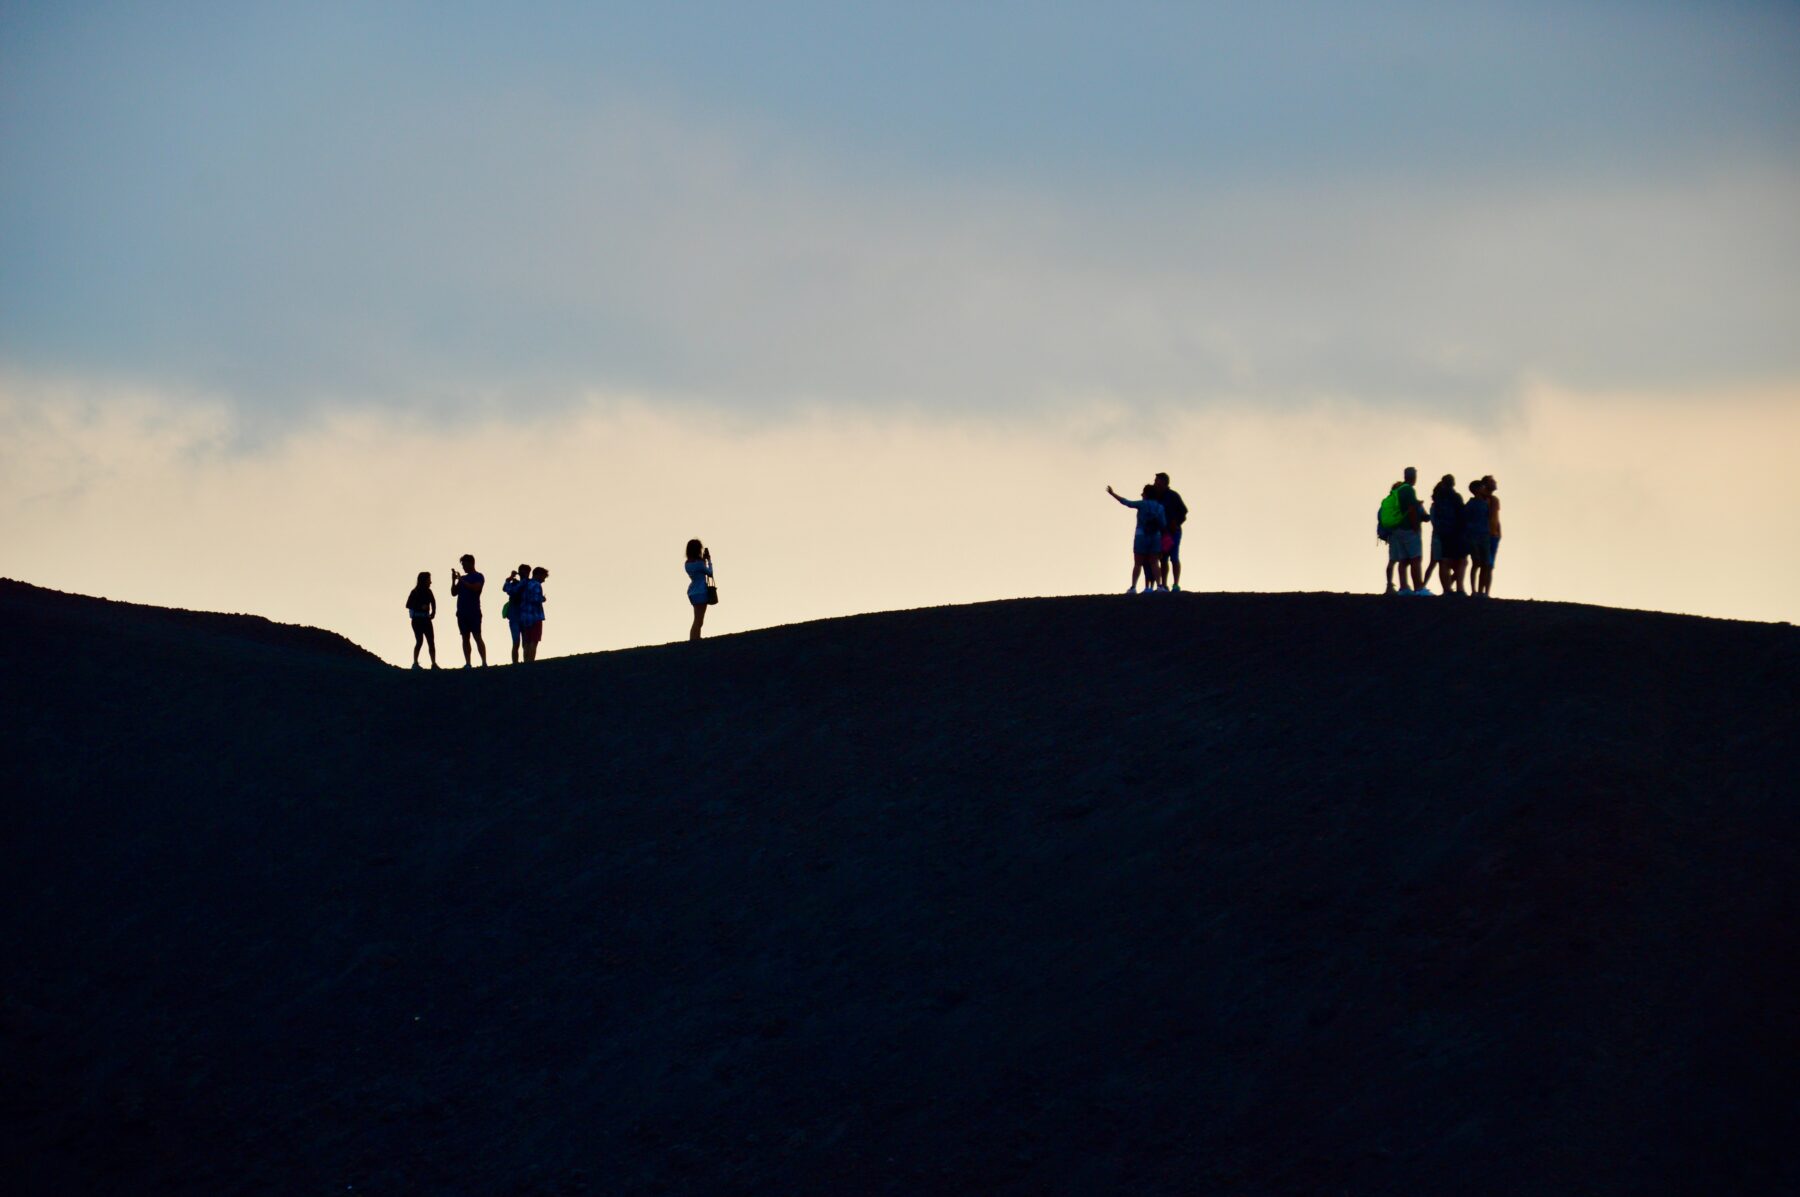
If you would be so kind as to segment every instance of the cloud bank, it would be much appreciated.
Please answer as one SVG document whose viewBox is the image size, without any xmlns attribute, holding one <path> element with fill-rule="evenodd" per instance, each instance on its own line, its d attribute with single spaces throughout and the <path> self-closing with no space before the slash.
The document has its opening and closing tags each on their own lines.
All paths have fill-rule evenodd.
<svg viewBox="0 0 1800 1197">
<path fill-rule="evenodd" d="M 1722 15 L 1599 8 L 1553 19 L 1526 6 L 1444 13 L 1399 5 L 1353 22 L 1331 10 L 1005 7 L 742 12 L 700 7 L 661 17 L 549 7 L 514 23 L 460 8 L 380 15 L 324 7 L 306 16 L 194 8 L 187 19 L 12 13 L 0 73 L 0 363 L 32 376 L 104 379 L 227 402 L 243 428 L 288 428 L 336 409 L 376 407 L 477 419 L 567 411 L 594 391 L 760 416 L 823 404 L 866 412 L 1070 412 L 1095 401 L 1166 410 L 1253 403 L 1296 410 L 1325 399 L 1489 421 L 1535 376 L 1586 388 L 1694 394 L 1800 378 L 1800 158 L 1792 64 L 1800 23 L 1787 8 Z"/>
</svg>

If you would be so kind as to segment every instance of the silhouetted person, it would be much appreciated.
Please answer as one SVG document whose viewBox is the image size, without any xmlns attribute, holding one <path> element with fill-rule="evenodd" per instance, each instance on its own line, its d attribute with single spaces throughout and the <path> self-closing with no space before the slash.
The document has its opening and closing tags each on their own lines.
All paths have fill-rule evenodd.
<svg viewBox="0 0 1800 1197">
<path fill-rule="evenodd" d="M 509 597 L 502 614 L 507 618 L 511 636 L 511 660 L 514 665 L 519 662 L 522 639 L 522 624 L 521 619 L 522 599 L 519 592 L 522 586 L 530 580 L 531 572 L 527 564 L 521 563 L 508 577 L 503 584 L 503 590 Z"/>
<path fill-rule="evenodd" d="M 1162 537 L 1166 524 L 1166 515 L 1162 506 L 1154 497 L 1154 485 L 1146 484 L 1142 489 L 1140 500 L 1127 500 L 1116 493 L 1109 484 L 1105 491 L 1118 502 L 1136 511 L 1137 517 L 1133 541 L 1133 569 L 1127 594 L 1135 594 L 1140 570 L 1145 580 L 1144 594 L 1151 594 L 1160 580 L 1160 564 L 1162 549 Z"/>
<path fill-rule="evenodd" d="M 1500 499 L 1497 493 L 1497 482 L 1491 474 L 1483 477 L 1482 481 L 1489 508 L 1489 544 L 1488 567 L 1481 590 L 1484 597 L 1490 593 L 1493 572 L 1497 565 L 1497 558 L 1501 537 Z"/>
<path fill-rule="evenodd" d="M 531 662 L 535 660 L 542 637 L 545 620 L 543 582 L 549 577 L 546 567 L 535 567 L 529 579 L 523 579 L 514 601 L 522 604 L 520 615 L 522 641 L 525 661 Z"/>
<path fill-rule="evenodd" d="M 475 570 L 475 558 L 468 553 L 459 558 L 465 572 L 452 571 L 452 593 L 456 600 L 456 617 L 465 659 L 465 668 L 471 668 L 471 636 L 478 649 L 484 668 L 488 663 L 481 631 L 482 616 L 480 596 L 485 583 L 485 576 Z"/>
<path fill-rule="evenodd" d="M 1378 510 L 1377 537 L 1388 551 L 1386 555 L 1385 587 L 1384 594 L 1395 595 L 1394 573 L 1397 562 L 1392 554 L 1390 538 L 1392 527 L 1397 527 L 1403 518 L 1398 502 L 1397 493 L 1404 485 L 1400 480 L 1390 484 L 1388 495 Z M 1391 526 L 1388 521 L 1390 504 L 1395 523 Z"/>
<path fill-rule="evenodd" d="M 406 604 L 415 638 L 412 669 L 420 669 L 419 656 L 421 646 L 429 646 L 431 665 L 432 670 L 439 668 L 435 654 L 435 640 L 432 622 L 435 618 L 436 608 L 435 597 L 430 587 L 431 577 L 428 571 L 418 574 L 417 584 L 407 597 Z"/>
<path fill-rule="evenodd" d="M 1432 564 L 1427 567 L 1426 578 L 1429 582 L 1432 566 L 1438 567 L 1444 595 L 1464 594 L 1463 577 L 1467 562 L 1466 540 L 1462 520 L 1463 500 L 1457 491 L 1454 477 L 1446 473 L 1433 490 L 1430 515 L 1433 528 L 1431 539 Z"/>
<path fill-rule="evenodd" d="M 689 635 L 690 642 L 701 638 L 703 624 L 709 601 L 709 590 L 708 581 L 713 574 L 709 551 L 698 538 L 687 541 L 685 569 L 688 578 L 687 597 L 693 609 L 693 618 Z"/>
<path fill-rule="evenodd" d="M 1417 470 L 1409 466 L 1404 471 L 1402 484 L 1397 493 L 1403 521 L 1400 526 L 1388 528 L 1389 553 L 1390 561 L 1400 566 L 1400 595 L 1431 594 L 1424 586 L 1421 563 L 1422 555 L 1421 530 L 1425 517 L 1423 507 L 1416 494 Z M 1406 586 L 1409 570 L 1412 583 L 1411 587 Z"/>
<path fill-rule="evenodd" d="M 1154 496 L 1164 509 L 1166 525 L 1162 538 L 1163 550 L 1159 563 L 1164 578 L 1173 592 L 1179 592 L 1181 573 L 1180 548 L 1183 528 L 1188 510 L 1180 495 L 1169 487 L 1169 474 L 1158 472 L 1154 478 Z"/>
<path fill-rule="evenodd" d="M 1484 481 L 1477 480 L 1469 484 L 1470 498 L 1463 508 L 1463 529 L 1471 560 L 1470 593 L 1476 597 L 1487 597 L 1486 587 L 1491 571 L 1491 551 L 1490 510 Z"/>
</svg>

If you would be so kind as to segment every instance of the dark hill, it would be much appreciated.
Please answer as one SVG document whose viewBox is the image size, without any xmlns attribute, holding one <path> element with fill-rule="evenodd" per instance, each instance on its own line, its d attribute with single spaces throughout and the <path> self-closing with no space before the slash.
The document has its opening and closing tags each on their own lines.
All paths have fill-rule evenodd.
<svg viewBox="0 0 1800 1197">
<path fill-rule="evenodd" d="M 1800 814 L 1800 635 L 1790 628 L 1545 604 L 1275 594 L 1036 600 L 877 615 L 469 674 L 393 671 L 324 632 L 89 601 L 10 584 L 0 591 L 5 722 L 0 1144 L 12 1193 L 1652 1193 L 1791 1191 L 1800 1180 Z"/>
</svg>

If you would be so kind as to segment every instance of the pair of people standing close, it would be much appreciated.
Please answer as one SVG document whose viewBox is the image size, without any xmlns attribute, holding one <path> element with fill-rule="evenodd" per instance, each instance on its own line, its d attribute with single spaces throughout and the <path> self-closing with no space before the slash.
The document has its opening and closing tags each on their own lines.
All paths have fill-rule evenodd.
<svg viewBox="0 0 1800 1197">
<path fill-rule="evenodd" d="M 1433 593 L 1427 585 L 1433 572 L 1438 572 L 1445 595 L 1473 594 L 1486 598 L 1491 587 L 1492 567 L 1500 536 L 1497 483 L 1491 475 L 1469 484 L 1470 498 L 1465 502 L 1456 491 L 1455 476 L 1446 474 L 1434 488 L 1429 513 L 1416 496 L 1417 470 L 1408 466 L 1401 482 L 1394 483 L 1379 509 L 1377 534 L 1388 546 L 1385 593 L 1406 596 L 1428 596 Z M 1421 571 L 1421 530 L 1424 523 L 1432 524 L 1430 563 Z M 1395 566 L 1399 566 L 1399 589 L 1395 585 Z"/>
<path fill-rule="evenodd" d="M 1127 594 L 1136 594 L 1140 571 L 1144 579 L 1143 594 L 1171 592 L 1171 574 L 1174 592 L 1179 592 L 1181 575 L 1180 548 L 1183 528 L 1188 511 L 1180 495 L 1171 488 L 1167 473 L 1157 473 L 1152 483 L 1143 486 L 1140 500 L 1128 500 L 1107 485 L 1106 492 L 1121 504 L 1135 510 L 1137 516 L 1132 545 L 1133 567 Z"/>
<path fill-rule="evenodd" d="M 522 562 L 508 577 L 502 586 L 509 599 L 503 608 L 503 614 L 508 620 L 512 644 L 512 662 L 517 664 L 522 656 L 527 663 L 535 660 L 545 621 L 543 584 L 549 576 L 548 570 L 541 566 L 534 568 Z"/>
</svg>

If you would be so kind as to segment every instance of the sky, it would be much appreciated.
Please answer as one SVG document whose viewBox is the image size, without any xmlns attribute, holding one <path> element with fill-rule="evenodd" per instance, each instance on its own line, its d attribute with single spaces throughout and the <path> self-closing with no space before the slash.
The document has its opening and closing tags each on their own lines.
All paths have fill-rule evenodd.
<svg viewBox="0 0 1800 1197">
<path fill-rule="evenodd" d="M 1508 523 L 1496 593 L 1759 619 L 1792 619 L 1800 567 L 1777 551 L 1800 516 L 1800 283 L 1800 5 L 950 4 L 0 5 L 0 574 L 113 597 L 239 611 L 331 627 L 399 662 L 411 650 L 400 602 L 418 569 L 433 569 L 446 607 L 448 567 L 466 550 L 497 576 L 521 560 L 552 568 L 546 655 L 679 638 L 687 625 L 679 547 L 692 535 L 713 544 L 725 600 L 708 620 L 719 631 L 900 606 L 1125 588 L 1130 520 L 1103 495 L 1166 469 L 1193 509 L 1187 580 L 1205 590 L 1379 590 L 1370 512 L 1401 469 L 1499 477 Z"/>
</svg>

